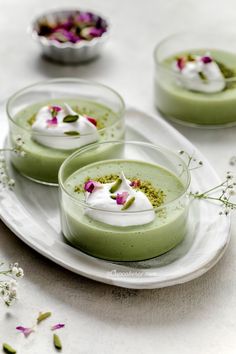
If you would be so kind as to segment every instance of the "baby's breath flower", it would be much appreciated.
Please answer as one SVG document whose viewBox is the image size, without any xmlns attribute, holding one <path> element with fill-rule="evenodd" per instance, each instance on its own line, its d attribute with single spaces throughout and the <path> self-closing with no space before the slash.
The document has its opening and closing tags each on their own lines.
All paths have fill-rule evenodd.
<svg viewBox="0 0 236 354">
<path fill-rule="evenodd" d="M 0 296 L 3 300 L 7 306 L 8 306 L 12 305 L 17 298 L 17 283 L 16 279 L 22 278 L 24 275 L 23 269 L 21 267 L 20 268 L 18 263 L 12 263 L 14 264 L 10 264 L 8 269 L 6 270 L 1 270 L 0 272 L 0 276 L 3 278 L 0 278 Z M 1 266 L 4 264 L 2 263 L 0 265 Z"/>
<path fill-rule="evenodd" d="M 12 305 L 17 298 L 17 282 L 13 279 L 9 280 L 11 281 L 1 282 L 0 283 L 0 289 L 1 289 L 0 293 L 6 305 L 8 306 Z"/>
<path fill-rule="evenodd" d="M 203 164 L 203 162 L 202 161 L 195 158 L 194 155 L 195 154 L 191 155 L 190 154 L 183 150 L 180 150 L 179 153 L 179 155 L 183 155 L 181 156 L 186 160 L 186 164 L 188 168 L 190 171 L 193 170 L 200 168 Z"/>
<path fill-rule="evenodd" d="M 5 158 L 4 153 L 4 152 L 8 151 L 13 152 L 18 156 L 23 158 L 27 155 L 23 149 L 24 142 L 22 138 L 20 136 L 16 136 L 15 139 L 15 144 L 12 148 L 8 148 L 0 149 L 0 185 L 1 189 L 7 189 L 5 188 L 11 189 L 15 186 L 15 181 L 9 176 Z"/>
<path fill-rule="evenodd" d="M 198 193 L 200 192 L 194 192 L 196 193 L 191 192 L 190 195 L 194 197 L 196 199 L 202 199 L 219 202 L 221 205 L 223 209 L 219 214 L 222 215 L 224 214 L 227 215 L 233 210 L 236 210 L 236 203 L 232 201 L 231 202 L 231 197 L 235 196 L 236 190 L 235 192 L 236 185 L 235 178 L 232 173 L 229 171 L 227 173 L 224 181 L 218 185 L 215 186 L 204 192 Z"/>
</svg>

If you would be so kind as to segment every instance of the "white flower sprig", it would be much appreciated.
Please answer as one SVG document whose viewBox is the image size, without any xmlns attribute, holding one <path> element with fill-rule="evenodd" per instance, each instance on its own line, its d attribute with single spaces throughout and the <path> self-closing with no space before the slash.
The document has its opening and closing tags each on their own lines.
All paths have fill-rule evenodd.
<svg viewBox="0 0 236 354">
<path fill-rule="evenodd" d="M 0 149 L 0 183 L 1 189 L 3 189 L 7 188 L 11 189 L 14 187 L 15 183 L 14 179 L 12 179 L 9 175 L 4 154 L 6 152 L 12 152 L 16 154 L 17 156 L 21 157 L 25 157 L 26 155 L 25 151 L 23 151 L 23 147 L 24 143 L 23 139 L 19 136 L 16 136 L 15 146 L 11 148 L 6 148 Z"/>
<path fill-rule="evenodd" d="M 24 275 L 24 271 L 21 267 L 20 268 L 18 263 L 14 263 L 9 265 L 10 266 L 6 269 L 0 269 L 0 296 L 3 300 L 7 306 L 8 306 L 12 305 L 17 298 L 17 279 L 21 279 Z M 0 263 L 0 268 L 2 268 L 4 264 L 5 263 Z"/>
<path fill-rule="evenodd" d="M 230 211 L 236 210 L 236 203 L 231 200 L 232 197 L 236 195 L 236 183 L 234 175 L 230 172 L 227 172 L 225 179 L 223 182 L 203 192 L 190 192 L 190 196 L 197 199 L 207 200 L 220 203 L 222 207 L 222 211 L 218 214 L 222 215 L 223 214 L 228 215 Z M 181 155 L 185 158 L 187 166 L 190 171 L 197 169 L 203 166 L 203 162 L 199 160 L 182 149 L 179 153 Z M 229 163 L 233 166 L 236 162 L 236 157 L 232 157 Z"/>
<path fill-rule="evenodd" d="M 222 206 L 223 210 L 218 214 L 222 215 L 223 214 L 228 215 L 230 211 L 235 210 L 236 210 L 236 203 L 232 201 L 231 200 L 231 199 L 236 193 L 235 194 L 236 184 L 235 177 L 233 176 L 231 172 L 227 172 L 227 173 L 226 177 L 224 181 L 218 185 L 215 186 L 204 192 L 190 192 L 190 195 L 196 199 L 202 199 L 219 202 Z M 218 191 L 218 195 L 214 194 Z"/>
<path fill-rule="evenodd" d="M 190 155 L 190 154 L 183 150 L 180 150 L 179 153 L 186 160 L 186 164 L 188 168 L 190 171 L 193 170 L 197 169 L 203 166 L 203 162 L 194 157 L 194 154 Z"/>
</svg>

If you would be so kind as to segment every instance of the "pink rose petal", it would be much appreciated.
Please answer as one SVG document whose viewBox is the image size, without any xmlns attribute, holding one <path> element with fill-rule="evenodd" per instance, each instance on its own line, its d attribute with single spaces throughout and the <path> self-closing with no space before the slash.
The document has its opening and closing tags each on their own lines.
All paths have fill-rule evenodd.
<svg viewBox="0 0 236 354">
<path fill-rule="evenodd" d="M 90 180 L 86 182 L 85 182 L 84 186 L 84 190 L 87 192 L 91 193 L 97 188 L 101 187 L 102 185 L 102 184 L 96 181 Z"/>
<path fill-rule="evenodd" d="M 129 195 L 129 193 L 125 191 L 126 192 L 118 193 L 117 192 L 116 198 L 116 202 L 118 205 L 122 205 L 125 204 L 127 199 Z"/>
<path fill-rule="evenodd" d="M 62 110 L 63 109 L 59 106 L 53 105 L 55 106 L 51 106 L 50 109 L 56 112 L 58 112 Z"/>
<path fill-rule="evenodd" d="M 180 69 L 178 70 L 183 70 L 184 66 L 185 68 L 186 61 L 184 57 L 180 57 L 182 58 L 178 58 L 177 61 L 177 67 Z"/>
<path fill-rule="evenodd" d="M 17 330 L 24 334 L 25 337 L 27 337 L 33 332 L 35 331 L 31 328 L 29 328 L 21 326 L 17 326 L 16 329 Z"/>
<path fill-rule="evenodd" d="M 58 124 L 58 121 L 56 117 L 51 118 L 53 119 L 48 119 L 47 122 L 49 126 L 54 126 Z"/>
<path fill-rule="evenodd" d="M 51 329 L 52 331 L 66 327 L 65 326 L 65 324 L 59 323 L 54 325 L 51 327 Z"/>
<path fill-rule="evenodd" d="M 135 188 L 140 187 L 141 183 L 142 182 L 138 179 L 134 180 L 130 183 L 130 187 L 131 186 Z"/>
<path fill-rule="evenodd" d="M 210 56 L 203 56 L 201 59 L 201 61 L 205 64 L 211 63 L 213 60 Z"/>
<path fill-rule="evenodd" d="M 97 120 L 95 118 L 88 116 L 86 116 L 87 120 L 93 124 L 95 126 L 97 126 Z"/>
</svg>

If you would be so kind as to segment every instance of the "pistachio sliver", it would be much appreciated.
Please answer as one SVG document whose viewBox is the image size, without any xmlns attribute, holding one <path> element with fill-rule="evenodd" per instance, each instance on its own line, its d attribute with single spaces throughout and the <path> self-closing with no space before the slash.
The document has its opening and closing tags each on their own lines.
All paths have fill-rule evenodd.
<svg viewBox="0 0 236 354">
<path fill-rule="evenodd" d="M 51 312 L 47 312 L 45 313 L 40 313 L 37 319 L 37 324 L 38 324 L 44 320 L 51 316 L 52 313 Z"/>
<path fill-rule="evenodd" d="M 206 75 L 202 72 L 198 72 L 199 77 L 204 81 L 207 81 L 207 79 Z"/>
<path fill-rule="evenodd" d="M 77 115 L 68 115 L 64 117 L 63 120 L 64 123 L 69 123 L 76 122 L 79 118 L 79 116 Z"/>
<path fill-rule="evenodd" d="M 111 192 L 109 193 L 113 193 L 116 192 L 119 188 L 122 182 L 122 179 L 120 178 L 118 178 L 112 186 L 109 191 Z"/>
<path fill-rule="evenodd" d="M 65 135 L 72 136 L 78 136 L 81 134 L 79 132 L 75 131 L 68 131 L 64 132 Z"/>
<path fill-rule="evenodd" d="M 53 340 L 54 346 L 56 349 L 61 350 L 62 348 L 61 340 L 60 339 L 58 335 L 56 334 L 53 335 Z"/>
<path fill-rule="evenodd" d="M 134 203 L 135 199 L 134 195 L 133 197 L 130 198 L 124 205 L 121 210 L 123 211 L 124 210 L 128 210 L 126 209 L 130 208 L 130 206 Z"/>
<path fill-rule="evenodd" d="M 30 117 L 27 121 L 27 123 L 31 126 L 35 123 L 36 119 L 36 115 L 34 113 L 34 115 Z"/>
<path fill-rule="evenodd" d="M 111 195 L 110 197 L 111 199 L 116 200 L 117 196 L 115 195 Z"/>
<path fill-rule="evenodd" d="M 3 349 L 4 353 L 9 354 L 16 354 L 17 352 L 16 350 L 12 348 L 9 344 L 5 343 L 3 343 Z"/>
</svg>

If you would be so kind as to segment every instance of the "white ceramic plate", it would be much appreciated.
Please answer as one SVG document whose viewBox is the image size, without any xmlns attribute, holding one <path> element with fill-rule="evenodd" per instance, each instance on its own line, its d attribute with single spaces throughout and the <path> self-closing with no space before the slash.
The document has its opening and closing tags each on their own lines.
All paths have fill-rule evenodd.
<svg viewBox="0 0 236 354">
<path fill-rule="evenodd" d="M 57 188 L 44 186 L 32 182 L 19 175 L 9 166 L 10 172 L 16 181 L 14 191 L 0 192 L 0 216 L 3 221 L 19 238 L 41 254 L 73 272 L 98 281 L 123 287 L 140 289 L 147 288 L 159 288 L 189 281 L 201 275 L 211 268 L 221 257 L 229 242 L 229 233 L 230 221 L 228 217 L 219 216 L 220 206 L 203 201 L 192 201 L 190 209 L 189 230 L 187 237 L 178 247 L 163 255 L 147 261 L 118 263 L 100 260 L 85 254 L 65 243 L 60 230 L 60 225 Z M 184 150 L 204 162 L 203 167 L 192 172 L 192 180 L 191 189 L 195 191 L 203 191 L 219 182 L 219 178 L 207 161 L 188 140 L 161 118 L 153 117 L 134 109 L 129 109 L 126 114 L 127 130 L 127 139 L 145 141 L 166 146 L 175 151 Z M 1 117 L 0 143 L 3 147 L 7 131 L 6 118 L 3 123 L 4 110 L 2 106 L 0 113 Z"/>
</svg>

